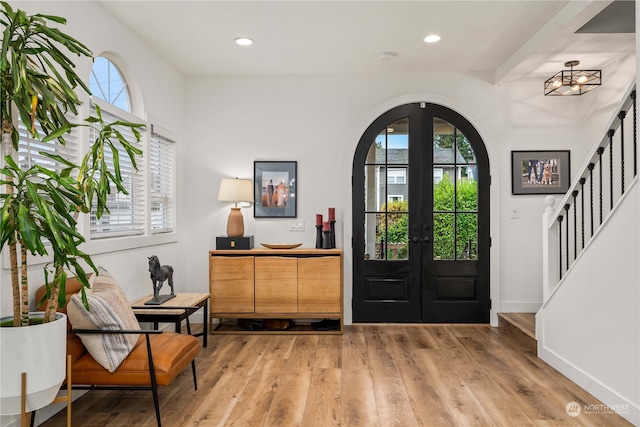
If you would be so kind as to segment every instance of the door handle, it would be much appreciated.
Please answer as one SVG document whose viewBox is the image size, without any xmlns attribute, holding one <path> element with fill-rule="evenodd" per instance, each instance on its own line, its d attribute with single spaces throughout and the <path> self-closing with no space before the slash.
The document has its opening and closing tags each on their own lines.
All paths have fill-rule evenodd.
<svg viewBox="0 0 640 427">
<path fill-rule="evenodd" d="M 413 243 L 417 243 L 421 240 L 417 237 L 413 237 L 412 240 Z"/>
<path fill-rule="evenodd" d="M 426 243 L 430 243 L 431 241 L 430 237 L 427 236 L 423 238 L 423 241 Z"/>
</svg>

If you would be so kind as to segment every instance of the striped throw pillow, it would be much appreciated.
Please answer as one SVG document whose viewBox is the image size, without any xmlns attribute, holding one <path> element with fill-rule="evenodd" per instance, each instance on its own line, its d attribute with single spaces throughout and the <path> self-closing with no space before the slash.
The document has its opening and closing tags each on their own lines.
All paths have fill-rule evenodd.
<svg viewBox="0 0 640 427">
<path fill-rule="evenodd" d="M 79 293 L 72 296 L 67 307 L 67 314 L 73 329 L 124 330 L 140 330 L 139 324 L 133 312 L 124 292 L 115 278 L 100 266 L 98 276 L 93 276 L 92 287 L 86 294 L 90 310 L 86 309 Z M 137 342 L 140 335 L 134 334 L 78 334 L 87 350 L 96 361 L 110 372 L 116 371 L 122 362 L 129 354 Z"/>
</svg>

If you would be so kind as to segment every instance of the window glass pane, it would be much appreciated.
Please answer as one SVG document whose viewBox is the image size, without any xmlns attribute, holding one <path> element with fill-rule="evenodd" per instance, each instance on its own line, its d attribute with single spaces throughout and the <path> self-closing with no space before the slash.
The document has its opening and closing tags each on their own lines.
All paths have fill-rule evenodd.
<svg viewBox="0 0 640 427">
<path fill-rule="evenodd" d="M 470 163 L 477 163 L 476 159 L 475 154 L 471 145 L 467 138 L 463 134 L 458 131 L 457 134 L 457 151 L 459 152 L 465 163 L 469 164 Z"/>
<path fill-rule="evenodd" d="M 456 154 L 454 140 L 455 128 L 447 122 L 438 118 L 434 118 L 433 126 L 433 164 L 454 164 L 456 159 L 455 152 Z"/>
<path fill-rule="evenodd" d="M 366 162 L 368 164 L 386 164 L 386 151 L 387 147 L 386 138 L 386 131 L 378 135 L 375 140 L 372 144 L 368 152 Z"/>
<path fill-rule="evenodd" d="M 365 252 L 364 250 L 366 260 L 384 259 L 384 253 L 386 246 L 386 242 L 384 242 L 379 230 L 379 224 L 384 224 L 386 220 L 386 215 L 377 213 L 367 213 L 365 217 L 364 225 L 365 229 Z"/>
<path fill-rule="evenodd" d="M 433 170 L 433 174 L 434 184 L 437 184 L 442 180 L 444 171 L 443 172 L 443 168 L 438 168 L 434 167 Z"/>
<path fill-rule="evenodd" d="M 386 248 L 386 260 L 390 261 L 407 260 L 408 258 L 408 250 L 409 246 L 408 243 L 387 243 Z"/>
<path fill-rule="evenodd" d="M 403 118 L 389 125 L 378 135 L 368 151 L 365 168 L 365 236 L 365 259 L 407 259 L 408 253 L 407 241 L 408 237 L 408 118 Z"/>
<path fill-rule="evenodd" d="M 18 151 L 18 164 L 22 170 L 26 170 L 33 166 L 37 165 L 49 170 L 59 173 L 68 166 L 42 154 L 44 152 L 53 155 L 58 155 L 73 162 L 78 162 L 78 151 L 79 145 L 77 128 L 65 134 L 64 138 L 67 144 L 63 146 L 57 138 L 47 142 L 43 142 L 33 138 L 27 128 L 19 120 L 18 127 L 19 136 Z M 39 123 L 36 120 L 35 127 L 36 131 L 41 138 L 45 135 Z M 67 116 L 68 121 L 72 123 L 76 121 L 76 117 Z"/>
<path fill-rule="evenodd" d="M 105 101 L 127 112 L 131 112 L 128 89 L 126 83 L 117 67 L 112 62 L 107 59 L 102 57 L 97 57 L 93 63 L 90 78 L 90 88 L 92 95 Z"/>
<path fill-rule="evenodd" d="M 456 183 L 456 200 L 457 198 L 456 209 L 459 212 L 477 212 L 477 181 L 468 177 L 467 175 L 470 167 L 462 166 L 457 168 L 458 173 L 457 174 L 458 177 Z"/>
<path fill-rule="evenodd" d="M 386 168 L 382 166 L 371 166 L 365 166 L 365 210 L 369 212 L 375 212 L 380 211 L 387 198 L 387 187 Z"/>
<path fill-rule="evenodd" d="M 389 213 L 387 216 L 387 223 L 379 226 L 381 236 L 385 236 L 385 241 L 387 242 L 386 255 L 388 260 L 408 259 L 408 212 L 406 214 L 407 202 L 395 202 L 388 205 L 389 212 L 398 212 L 405 211 L 402 213 Z"/>
<path fill-rule="evenodd" d="M 456 251 L 458 259 L 477 259 L 477 214 L 458 214 L 456 217 L 456 239 L 457 247 Z"/>
<path fill-rule="evenodd" d="M 408 142 L 409 135 L 408 130 L 408 118 L 403 118 L 393 123 L 387 127 L 387 163 L 392 164 L 408 164 L 409 147 Z"/>
<path fill-rule="evenodd" d="M 454 259 L 454 241 L 455 237 L 454 220 L 454 214 L 446 214 L 434 213 L 433 240 L 433 257 L 437 260 L 450 260 Z"/>
<path fill-rule="evenodd" d="M 403 118 L 391 124 L 377 136 L 368 153 L 366 162 L 378 164 L 408 164 L 408 118 Z"/>
<path fill-rule="evenodd" d="M 387 175 L 387 182 L 390 184 L 405 184 L 406 182 L 407 168 L 389 168 Z"/>
<path fill-rule="evenodd" d="M 144 162 L 142 157 L 136 159 L 137 172 L 128 155 L 119 155 L 120 172 L 122 176 L 122 184 L 128 194 L 121 193 L 113 186 L 110 193 L 107 197 L 107 205 L 109 212 L 104 212 L 101 218 L 97 219 L 97 206 L 95 202 L 90 217 L 90 234 L 92 239 L 144 233 L 145 223 L 145 202 L 146 198 L 144 180 Z M 141 143 L 137 141 L 130 128 L 118 126 L 119 130 L 128 143 L 142 149 Z M 105 107 L 101 108 L 103 120 L 108 124 L 118 120 L 136 121 L 127 117 L 120 117 L 106 111 Z M 105 159 L 110 168 L 113 172 L 113 153 L 108 148 L 105 152 Z M 96 130 L 92 128 L 90 132 L 90 141 L 96 140 Z"/>
<path fill-rule="evenodd" d="M 454 185 L 453 181 L 455 172 L 454 168 L 444 168 L 444 170 L 442 178 L 437 184 L 434 178 L 433 195 L 433 212 L 454 212 Z"/>
<path fill-rule="evenodd" d="M 386 214 L 382 213 L 371 213 L 365 214 L 365 259 L 370 260 L 404 260 L 408 259 L 408 212 Z M 405 204 L 402 201 L 400 205 Z M 396 208 L 402 208 L 401 205 Z"/>
<path fill-rule="evenodd" d="M 408 197 L 409 185 L 407 181 L 408 173 L 408 167 L 402 168 L 390 168 L 387 173 L 387 180 L 388 184 L 387 189 L 387 196 L 386 198 L 387 202 L 394 201 L 408 201 Z"/>
<path fill-rule="evenodd" d="M 152 233 L 170 232 L 174 229 L 174 207 L 173 184 L 174 180 L 173 176 L 174 158 L 174 143 L 168 139 L 154 133 L 151 138 L 150 142 L 149 159 L 151 199 L 151 229 Z"/>
</svg>

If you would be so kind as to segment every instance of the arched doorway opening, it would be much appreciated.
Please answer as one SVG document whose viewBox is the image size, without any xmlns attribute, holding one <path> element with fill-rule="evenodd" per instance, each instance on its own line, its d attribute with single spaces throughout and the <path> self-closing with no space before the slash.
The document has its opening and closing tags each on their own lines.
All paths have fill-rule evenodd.
<svg viewBox="0 0 640 427">
<path fill-rule="evenodd" d="M 489 198 L 490 184 L 488 155 L 482 138 L 467 119 L 447 107 L 423 102 L 407 104 L 391 109 L 376 119 L 363 134 L 356 149 L 353 166 L 353 322 L 459 322 L 488 323 L 490 310 L 489 286 L 490 244 L 489 221 Z"/>
</svg>

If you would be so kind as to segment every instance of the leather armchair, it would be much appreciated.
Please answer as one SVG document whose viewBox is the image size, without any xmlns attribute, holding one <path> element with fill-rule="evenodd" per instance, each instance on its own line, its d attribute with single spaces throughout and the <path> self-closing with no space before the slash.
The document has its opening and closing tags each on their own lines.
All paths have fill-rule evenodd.
<svg viewBox="0 0 640 427">
<path fill-rule="evenodd" d="M 200 349 L 200 343 L 198 339 L 190 335 L 150 330 L 121 331 L 115 330 L 74 330 L 68 324 L 67 354 L 71 355 L 71 375 L 72 389 L 147 390 L 152 391 L 158 427 L 161 427 L 161 421 L 157 386 L 167 386 L 191 363 L 195 391 L 197 389 L 195 359 Z M 140 334 L 138 341 L 131 352 L 115 372 L 111 373 L 101 366 L 89 353 L 76 333 L 103 334 L 107 333 L 128 334 Z M 66 291 L 67 301 L 74 294 L 80 291 L 82 284 L 75 278 L 69 278 L 66 283 Z M 45 292 L 45 285 L 36 291 L 36 302 L 40 301 Z M 61 307 L 57 311 L 66 312 L 66 307 Z"/>
</svg>

